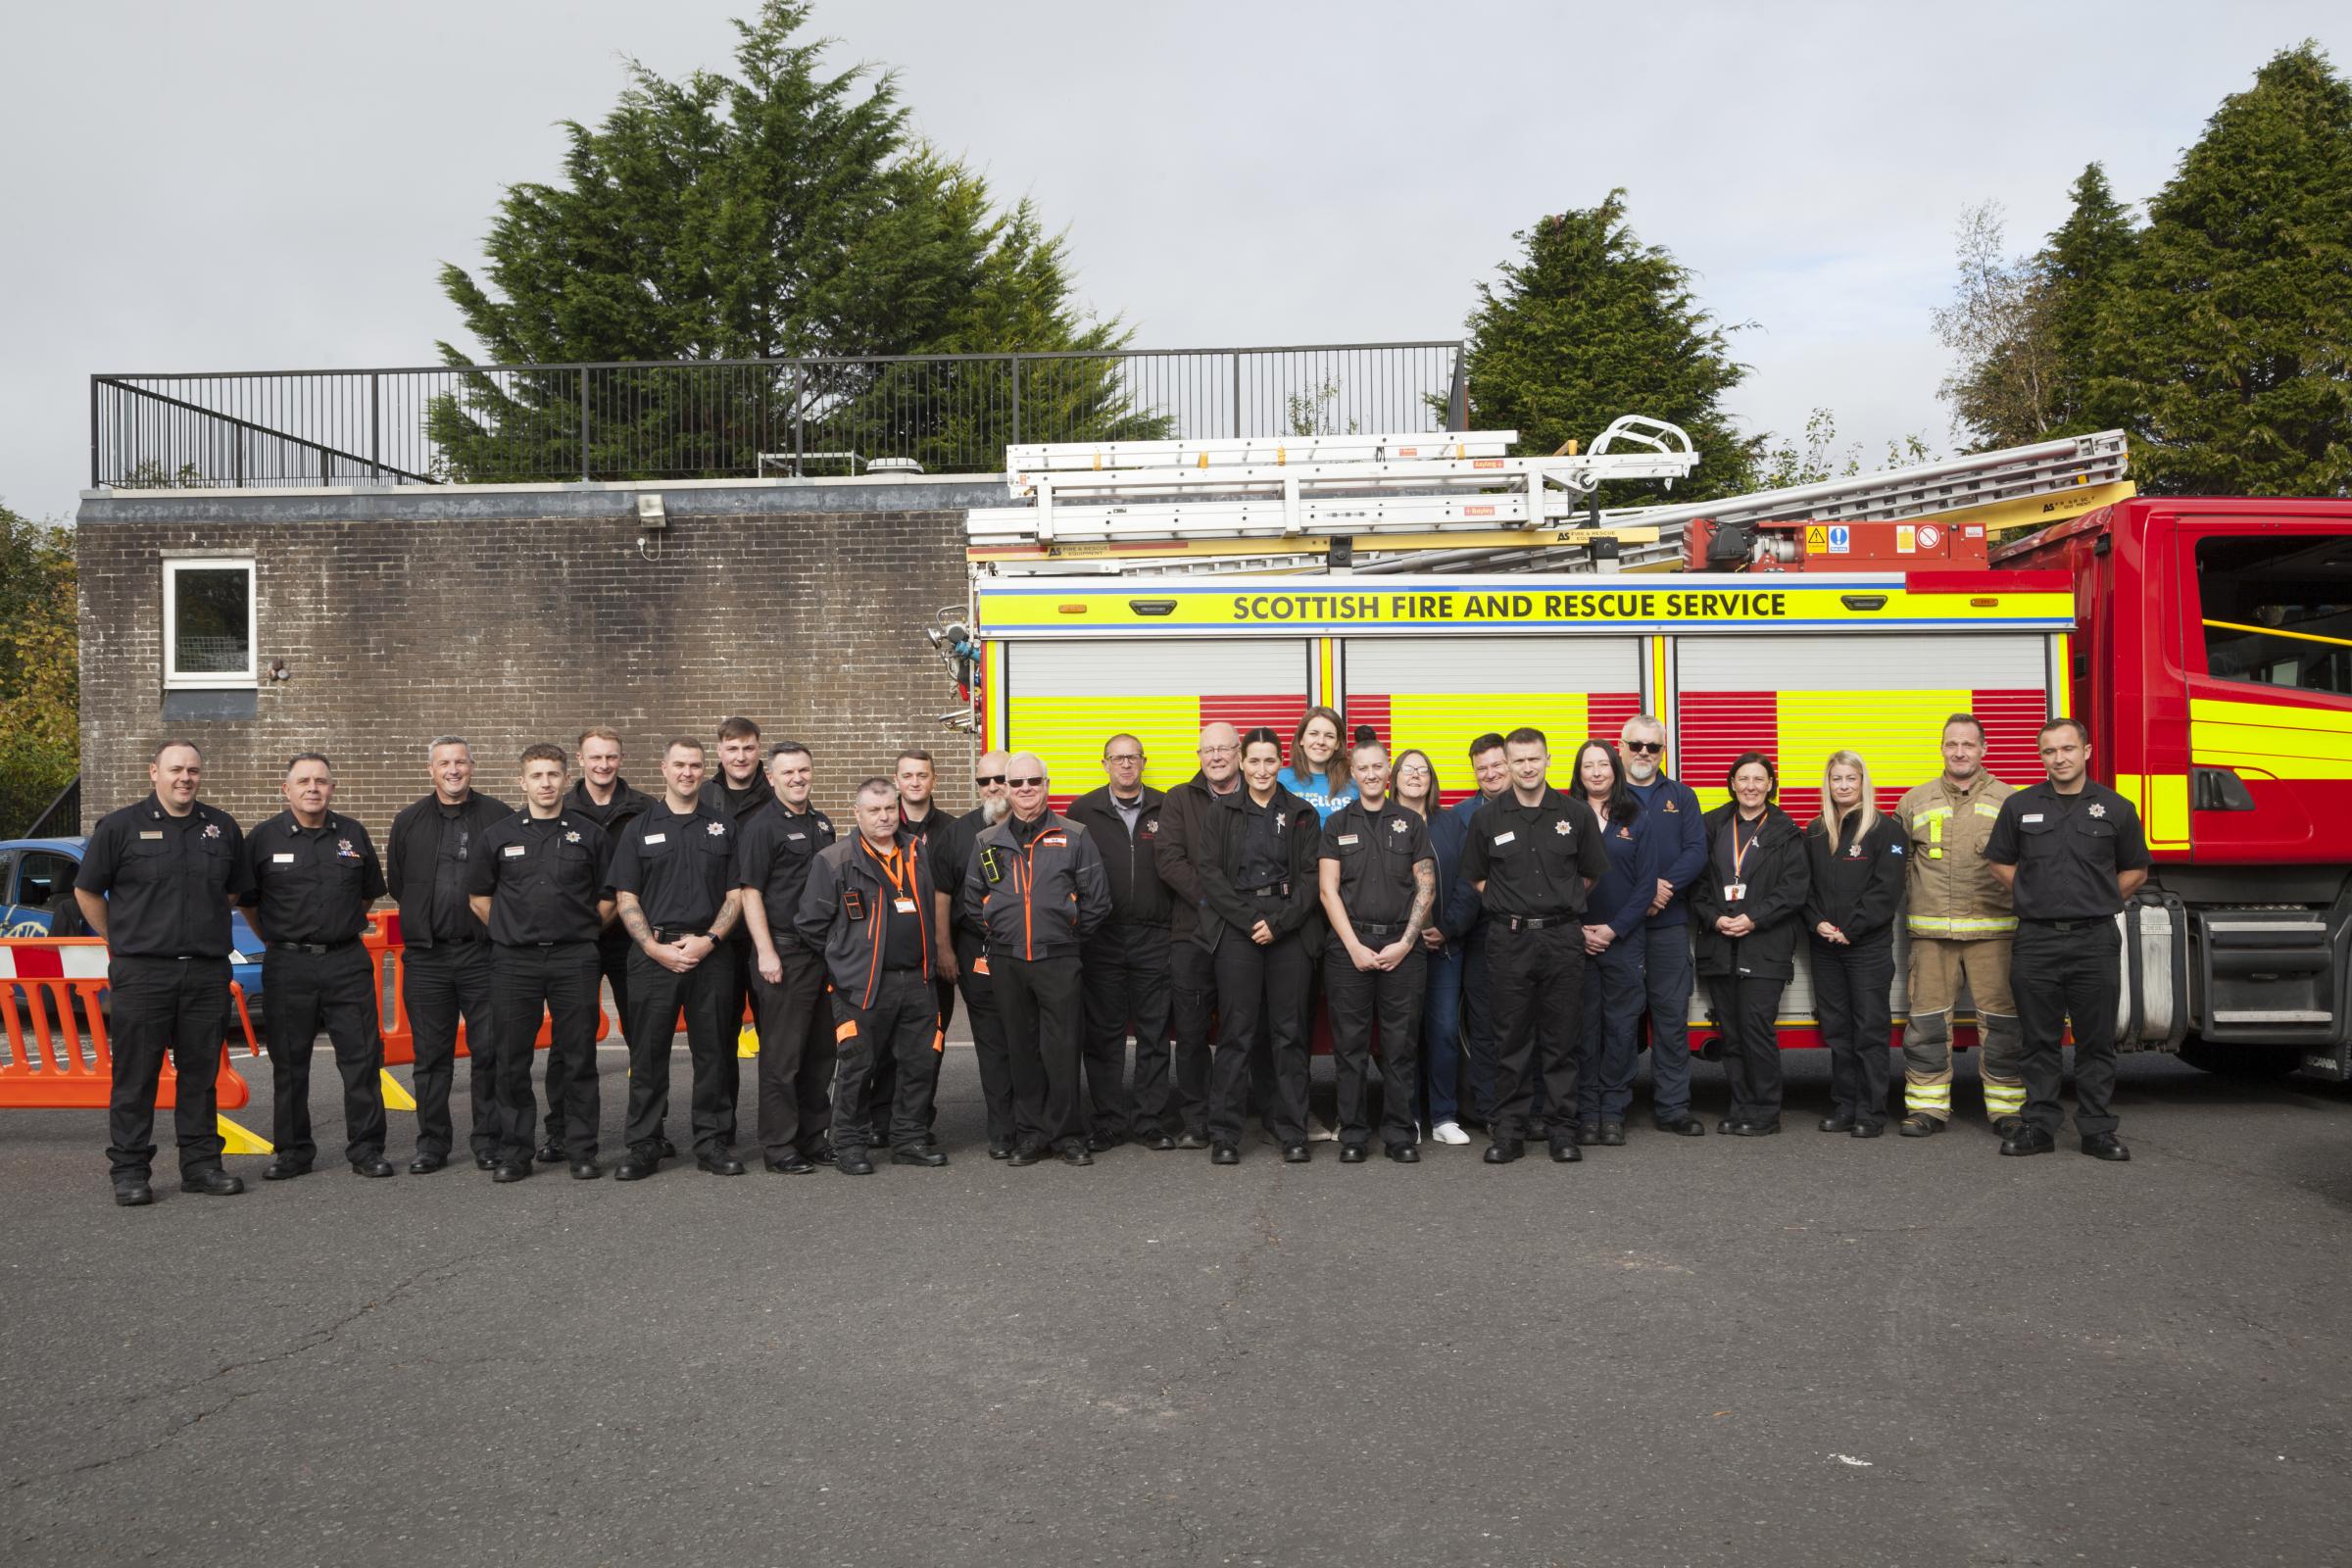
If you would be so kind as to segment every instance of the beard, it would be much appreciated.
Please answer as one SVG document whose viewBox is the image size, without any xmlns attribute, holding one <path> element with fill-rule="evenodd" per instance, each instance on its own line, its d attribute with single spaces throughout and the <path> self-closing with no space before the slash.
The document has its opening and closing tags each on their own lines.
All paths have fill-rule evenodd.
<svg viewBox="0 0 2352 1568">
<path fill-rule="evenodd" d="M 1659 774 L 1659 765 L 1654 760 L 1642 759 L 1626 762 L 1625 769 L 1627 776 L 1632 782 L 1646 784 Z"/>
<path fill-rule="evenodd" d="M 983 799 L 980 805 L 984 826 L 994 826 L 1004 821 L 1010 813 L 1011 808 L 1008 797 Z"/>
</svg>

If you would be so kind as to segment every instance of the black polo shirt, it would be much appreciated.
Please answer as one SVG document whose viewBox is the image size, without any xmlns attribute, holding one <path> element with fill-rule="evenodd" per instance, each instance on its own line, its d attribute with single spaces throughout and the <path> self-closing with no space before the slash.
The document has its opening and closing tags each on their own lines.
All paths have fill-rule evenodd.
<svg viewBox="0 0 2352 1568">
<path fill-rule="evenodd" d="M 634 894 L 651 924 L 659 929 L 708 933 L 735 881 L 735 833 L 728 823 L 700 804 L 690 813 L 675 813 L 664 797 L 631 821 L 612 853 L 607 881 L 614 891 Z"/>
<path fill-rule="evenodd" d="M 470 864 L 468 895 L 492 900 L 488 931 L 492 942 L 510 947 L 596 941 L 604 928 L 597 906 L 607 895 L 607 875 L 612 853 L 610 837 L 592 820 L 565 811 L 548 819 L 532 818 L 527 809 L 493 823 L 482 833 L 477 853 Z"/>
<path fill-rule="evenodd" d="M 381 865 L 368 832 L 359 822 L 330 811 L 318 828 L 304 828 L 289 808 L 260 825 L 243 841 L 249 887 L 238 902 L 260 910 L 265 943 L 341 944 L 364 933 L 369 906 L 387 891 Z"/>
<path fill-rule="evenodd" d="M 1423 817 L 1388 798 L 1374 810 L 1355 798 L 1337 810 L 1324 822 L 1319 858 L 1340 865 L 1340 899 L 1351 921 L 1402 926 L 1409 918 L 1416 889 L 1415 864 L 1436 859 Z"/>
<path fill-rule="evenodd" d="M 627 784 L 625 779 L 616 774 L 611 800 L 601 805 L 591 799 L 585 779 L 574 781 L 561 803 L 564 812 L 584 816 L 606 830 L 609 840 L 616 842 L 620 831 L 629 821 L 655 804 L 655 799 Z"/>
<path fill-rule="evenodd" d="M 771 936 L 780 950 L 798 945 L 791 930 L 815 855 L 836 842 L 836 831 L 829 817 L 811 807 L 795 812 L 779 799 L 773 805 L 739 821 L 736 828 L 735 885 L 759 892 Z"/>
<path fill-rule="evenodd" d="M 108 896 L 108 949 L 115 956 L 225 958 L 231 951 L 229 902 L 251 890 L 250 872 L 242 855 L 242 833 L 232 816 L 199 800 L 184 818 L 171 815 L 154 795 L 104 816 L 88 839 L 74 883 L 75 889 Z"/>
<path fill-rule="evenodd" d="M 938 893 L 949 897 L 955 930 L 975 941 L 984 942 L 985 932 L 979 921 L 966 913 L 960 892 L 971 868 L 978 836 L 988 824 L 982 808 L 977 808 L 954 819 L 934 833 L 928 841 L 932 878 Z"/>
<path fill-rule="evenodd" d="M 2139 818 L 2132 804 L 2112 789 L 2086 778 L 2078 794 L 2062 795 L 2048 780 L 2017 791 L 2004 800 L 1984 851 L 1985 860 L 2016 867 L 2012 906 L 2022 920 L 2065 920 L 2112 917 L 2124 907 L 2117 886 L 2117 873 L 2152 865 Z"/>
<path fill-rule="evenodd" d="M 1460 876 L 1471 883 L 1485 882 L 1484 906 L 1492 913 L 1529 918 L 1562 918 L 1584 911 L 1586 896 L 1585 878 L 1597 880 L 1608 871 L 1607 854 L 1591 808 L 1548 787 L 1535 807 L 1521 805 L 1514 790 L 1488 802 L 1471 817 Z"/>
<path fill-rule="evenodd" d="M 1257 805 L 1245 788 L 1219 799 L 1225 808 L 1239 810 L 1242 820 L 1242 834 L 1235 885 L 1239 891 L 1250 892 L 1286 883 L 1290 872 L 1289 828 L 1293 818 L 1279 790 L 1264 806 Z"/>
</svg>

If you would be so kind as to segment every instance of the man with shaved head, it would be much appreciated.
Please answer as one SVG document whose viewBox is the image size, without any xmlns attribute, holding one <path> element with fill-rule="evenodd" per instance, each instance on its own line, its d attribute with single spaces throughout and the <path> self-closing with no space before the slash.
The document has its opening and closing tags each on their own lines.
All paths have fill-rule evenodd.
<svg viewBox="0 0 2352 1568">
<path fill-rule="evenodd" d="M 989 1156 L 998 1159 L 1009 1157 L 1015 1141 L 1012 1078 L 1002 1016 L 996 1002 L 985 932 L 976 917 L 966 916 L 959 907 L 963 882 L 979 833 L 1008 817 L 1010 805 L 1006 783 L 1008 758 L 1001 751 L 987 751 L 977 760 L 975 775 L 976 808 L 938 829 L 931 839 L 932 867 L 937 893 L 938 968 L 943 977 L 952 978 L 964 998 L 983 1091 Z"/>
<path fill-rule="evenodd" d="M 1048 808 L 1048 771 L 1035 754 L 1019 753 L 1007 760 L 1010 817 L 979 832 L 961 895 L 962 909 L 982 925 L 1012 1070 L 1016 1138 L 1009 1163 L 1032 1166 L 1053 1151 L 1072 1166 L 1093 1163 L 1077 1103 L 1084 1019 L 1080 952 L 1111 911 L 1109 888 L 1099 853 L 1088 833 Z"/>
<path fill-rule="evenodd" d="M 1175 1118 L 1179 1124 L 1178 1149 L 1207 1149 L 1206 1123 L 1209 1071 L 1208 1035 L 1216 1004 L 1213 948 L 1220 922 L 1200 916 L 1206 903 L 1200 877 L 1204 814 L 1224 796 L 1239 788 L 1240 733 L 1231 724 L 1215 723 L 1202 729 L 1197 751 L 1200 768 L 1193 778 L 1169 790 L 1162 804 L 1153 859 L 1170 897 L 1171 1019 L 1174 1037 Z"/>
</svg>

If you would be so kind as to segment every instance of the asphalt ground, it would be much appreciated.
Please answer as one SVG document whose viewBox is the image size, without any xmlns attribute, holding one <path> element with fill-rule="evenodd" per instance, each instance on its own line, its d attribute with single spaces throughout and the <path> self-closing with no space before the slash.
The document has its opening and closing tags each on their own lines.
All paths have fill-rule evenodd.
<svg viewBox="0 0 2352 1568">
<path fill-rule="evenodd" d="M 986 1160 L 972 1054 L 951 1049 L 942 1079 L 947 1170 L 717 1179 L 677 1164 L 634 1187 L 548 1174 L 506 1188 L 467 1168 L 365 1182 L 332 1165 L 297 1183 L 264 1185 L 246 1157 L 247 1196 L 111 1205 L 98 1113 L 1 1113 L 0 1557 L 8 1563 L 611 1563 L 2313 1564 L 2346 1561 L 2352 1095 L 2331 1084 L 2230 1084 L 2160 1058 L 2130 1058 L 2117 1097 L 2133 1162 L 1999 1158 L 1965 1071 L 1955 1130 L 1930 1142 L 1819 1135 L 1825 1061 L 1796 1055 L 1785 1136 L 1686 1141 L 1647 1131 L 1642 1088 L 1629 1148 L 1487 1169 L 1470 1149 L 1428 1149 L 1423 1165 L 1290 1166 L 1254 1138 L 1240 1168 L 1122 1148 L 1085 1170 Z M 322 1052 L 313 1073 L 321 1146 L 340 1148 L 334 1075 Z M 607 1151 L 616 1150 L 625 1058 L 602 1055 Z M 1721 1077 L 1699 1068 L 1699 1108 L 1721 1114 Z M 686 1104 L 684 1049 L 673 1066 L 673 1134 Z M 414 1119 L 395 1112 L 392 1153 L 405 1164 Z"/>
</svg>

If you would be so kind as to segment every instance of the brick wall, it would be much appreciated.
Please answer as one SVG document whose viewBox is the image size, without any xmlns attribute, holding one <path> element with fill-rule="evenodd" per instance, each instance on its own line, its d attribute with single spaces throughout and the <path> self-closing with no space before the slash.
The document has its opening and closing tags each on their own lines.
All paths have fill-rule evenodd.
<svg viewBox="0 0 2352 1568">
<path fill-rule="evenodd" d="M 507 491 L 467 508 L 450 491 L 297 500 L 152 496 L 85 501 L 78 528 L 84 823 L 145 792 L 150 751 L 166 730 L 195 740 L 207 755 L 206 796 L 248 822 L 275 812 L 284 757 L 297 750 L 323 750 L 337 764 L 337 805 L 382 835 L 396 809 L 426 792 L 425 744 L 437 732 L 465 733 L 476 750 L 478 787 L 512 803 L 519 748 L 546 739 L 566 747 L 588 723 L 609 723 L 623 735 L 625 777 L 658 792 L 660 743 L 673 733 L 710 739 L 723 715 L 745 713 L 772 739 L 799 737 L 816 752 L 818 804 L 843 807 L 857 778 L 885 770 L 902 744 L 924 745 L 938 758 L 947 805 L 967 806 L 971 740 L 936 722 L 955 703 L 946 672 L 920 636 L 941 608 L 965 602 L 959 510 L 817 510 L 824 498 L 808 490 L 783 494 L 799 508 L 759 511 L 760 497 L 730 496 L 731 511 L 699 513 L 710 493 L 670 496 L 671 526 L 645 561 L 632 501 L 552 491 L 540 504 Z M 261 683 L 254 718 L 167 722 L 163 717 L 161 563 L 169 553 L 248 552 L 257 559 L 258 664 L 284 659 L 291 678 Z"/>
</svg>

